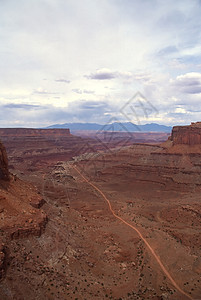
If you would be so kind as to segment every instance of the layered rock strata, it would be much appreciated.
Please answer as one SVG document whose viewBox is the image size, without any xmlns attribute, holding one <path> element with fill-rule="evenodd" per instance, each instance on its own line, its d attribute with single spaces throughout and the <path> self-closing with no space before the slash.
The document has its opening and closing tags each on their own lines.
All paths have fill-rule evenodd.
<svg viewBox="0 0 201 300">
<path fill-rule="evenodd" d="M 190 145 L 188 146 L 197 145 L 201 145 L 201 122 L 197 122 L 195 123 L 191 123 L 191 125 L 187 126 L 177 126 L 173 127 L 172 133 L 171 136 L 171 140 L 173 141 L 173 145 Z"/>
<path fill-rule="evenodd" d="M 5 148 L 1 142 L 0 140 L 0 180 L 9 180 L 8 162 L 7 156 Z"/>
</svg>

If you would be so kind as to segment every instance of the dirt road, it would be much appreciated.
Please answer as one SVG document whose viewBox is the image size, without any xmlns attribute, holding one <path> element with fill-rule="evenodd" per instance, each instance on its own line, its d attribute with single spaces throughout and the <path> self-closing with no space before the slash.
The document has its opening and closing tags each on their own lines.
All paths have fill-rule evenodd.
<svg viewBox="0 0 201 300">
<path fill-rule="evenodd" d="M 183 295 L 188 299 L 194 300 L 193 298 L 178 286 L 178 285 L 166 268 L 161 261 L 159 257 L 155 252 L 152 247 L 146 239 L 136 227 L 126 221 L 116 214 L 112 208 L 111 202 L 110 201 L 100 189 L 93 183 L 88 180 L 80 171 L 76 166 L 73 166 L 73 167 L 76 171 L 83 179 L 86 183 L 93 187 L 96 191 L 100 193 L 103 198 L 107 203 L 109 207 L 109 209 L 115 218 L 119 220 L 127 226 L 133 229 L 137 233 L 148 249 L 157 262 L 161 269 L 170 281 L 175 288 Z"/>
</svg>

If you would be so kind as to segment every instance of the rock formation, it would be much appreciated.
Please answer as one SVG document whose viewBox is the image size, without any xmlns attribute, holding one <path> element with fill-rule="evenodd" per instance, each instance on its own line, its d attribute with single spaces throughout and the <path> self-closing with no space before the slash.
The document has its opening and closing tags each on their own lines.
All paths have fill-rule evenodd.
<svg viewBox="0 0 201 300">
<path fill-rule="evenodd" d="M 34 176 L 36 172 L 40 170 L 43 172 L 50 166 L 52 166 L 59 161 L 65 161 L 70 160 L 74 157 L 79 156 L 85 153 L 91 153 L 100 150 L 104 151 L 112 148 L 131 145 L 137 142 L 141 143 L 148 142 L 155 143 L 164 141 L 168 138 L 168 133 L 134 133 L 110 132 L 106 133 L 102 132 L 81 132 L 77 136 L 70 134 L 69 129 L 37 129 L 15 128 L 0 128 L 0 138 L 4 144 L 7 150 L 9 161 L 9 169 L 13 172 L 19 174 L 28 172 Z"/>
<path fill-rule="evenodd" d="M 0 239 L 0 281 L 3 276 L 4 276 L 5 272 L 5 254 L 4 245 Z"/>
<path fill-rule="evenodd" d="M 5 148 L 1 142 L 0 144 L 0 279 L 4 276 L 6 269 L 6 250 L 9 246 L 10 241 L 14 239 L 23 238 L 30 236 L 40 236 L 44 230 L 47 222 L 47 216 L 44 211 L 40 209 L 44 201 L 34 186 L 17 178 L 17 177 L 9 173 L 7 156 Z"/>
<path fill-rule="evenodd" d="M 172 133 L 171 136 L 171 140 L 173 141 L 173 145 L 178 145 L 180 144 L 193 146 L 191 145 L 201 145 L 201 122 L 197 122 L 195 123 L 191 123 L 191 125 L 185 126 L 177 126 L 173 127 Z"/>
<path fill-rule="evenodd" d="M 0 128 L 0 138 L 5 146 L 6 147 L 9 161 L 9 167 L 12 172 L 28 170 L 32 173 L 40 169 L 44 170 L 48 166 L 53 164 L 53 165 L 59 161 L 71 159 L 74 156 L 79 155 L 80 152 L 89 150 L 88 143 L 90 139 L 84 139 L 71 135 L 69 129 L 37 129 L 15 128 Z M 90 148 L 96 150 L 96 144 Z M 90 145 L 93 143 L 91 141 Z"/>
<path fill-rule="evenodd" d="M 1 128 L 0 131 L 0 136 L 7 136 L 5 137 L 12 136 L 32 136 L 36 137 L 37 136 L 45 137 L 52 136 L 50 137 L 61 136 L 69 136 L 70 134 L 70 130 L 68 129 L 41 129 L 23 128 Z"/>
<path fill-rule="evenodd" d="M 9 178 L 8 163 L 7 156 L 5 148 L 1 142 L 0 140 L 0 180 L 9 180 Z"/>
</svg>

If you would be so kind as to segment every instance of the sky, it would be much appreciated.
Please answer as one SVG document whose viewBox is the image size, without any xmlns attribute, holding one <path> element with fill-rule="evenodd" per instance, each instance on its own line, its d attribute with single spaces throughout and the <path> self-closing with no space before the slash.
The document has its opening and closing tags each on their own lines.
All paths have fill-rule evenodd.
<svg viewBox="0 0 201 300">
<path fill-rule="evenodd" d="M 167 125 L 182 125 L 201 120 L 201 0 L 193 0 L 65 0 L 0 0 L 0 127 L 41 127 L 72 122 L 93 122 L 105 124 L 115 121 L 120 122 L 130 121 L 136 124 L 156 123 Z"/>
</svg>

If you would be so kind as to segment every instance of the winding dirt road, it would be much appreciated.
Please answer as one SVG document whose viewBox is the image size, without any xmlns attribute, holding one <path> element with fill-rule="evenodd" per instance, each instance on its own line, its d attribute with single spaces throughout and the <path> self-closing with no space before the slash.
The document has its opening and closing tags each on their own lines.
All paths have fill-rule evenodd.
<svg viewBox="0 0 201 300">
<path fill-rule="evenodd" d="M 111 203 L 109 200 L 101 190 L 94 184 L 87 179 L 80 171 L 76 166 L 72 166 L 76 171 L 84 180 L 87 183 L 91 186 L 97 191 L 98 191 L 107 203 L 109 207 L 109 209 L 115 218 L 119 220 L 129 227 L 136 231 L 139 236 L 141 239 L 145 244 L 157 262 L 164 273 L 169 279 L 170 281 L 173 285 L 181 294 L 185 296 L 189 299 L 194 300 L 192 297 L 179 287 L 175 280 L 173 279 L 171 275 L 163 264 L 160 259 L 151 246 L 148 242 L 143 236 L 139 230 L 134 226 L 123 219 L 119 216 L 115 214 L 114 210 L 112 208 Z"/>
</svg>

